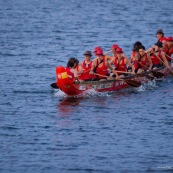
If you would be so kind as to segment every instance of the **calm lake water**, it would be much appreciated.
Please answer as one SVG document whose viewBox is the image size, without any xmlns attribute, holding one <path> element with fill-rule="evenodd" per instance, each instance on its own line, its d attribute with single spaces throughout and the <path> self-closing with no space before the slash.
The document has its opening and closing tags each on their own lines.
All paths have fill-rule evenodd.
<svg viewBox="0 0 173 173">
<path fill-rule="evenodd" d="M 121 46 L 129 58 L 134 42 L 141 41 L 147 49 L 156 42 L 155 32 L 162 27 L 166 36 L 173 36 L 173 22 L 172 18 L 173 0 L 138 1 L 92 0 L 83 1 L 79 0 L 40 0 L 21 1 L 5 0 L 0 0 L 0 116 L 0 172 L 5 173 L 75 173 L 144 173 L 173 172 L 173 80 L 172 76 L 162 81 L 154 81 L 140 87 L 112 93 L 96 93 L 92 91 L 79 98 L 68 98 L 60 91 L 53 91 L 49 85 L 55 81 L 55 67 L 59 65 L 66 66 L 67 61 L 72 55 L 82 61 L 85 50 L 92 50 L 97 46 L 101 46 L 106 53 L 115 42 Z"/>
</svg>

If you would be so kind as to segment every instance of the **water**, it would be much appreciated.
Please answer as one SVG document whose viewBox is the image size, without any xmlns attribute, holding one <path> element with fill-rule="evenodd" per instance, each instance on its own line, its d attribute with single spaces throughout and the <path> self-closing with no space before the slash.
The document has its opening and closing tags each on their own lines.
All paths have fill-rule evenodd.
<svg viewBox="0 0 173 173">
<path fill-rule="evenodd" d="M 65 173 L 122 173 L 171 172 L 173 168 L 172 146 L 173 140 L 173 118 L 172 114 L 173 104 L 173 81 L 172 76 L 162 81 L 157 81 L 142 87 L 119 92 L 98 94 L 93 91 L 80 98 L 68 98 L 61 92 L 54 92 L 49 85 L 55 81 L 55 66 L 60 65 L 65 66 L 69 57 L 74 56 L 81 61 L 86 50 L 93 50 L 95 46 L 101 46 L 105 52 L 109 50 L 112 44 L 118 43 L 129 57 L 134 42 L 141 41 L 147 49 L 156 42 L 155 34 L 157 29 L 162 28 L 167 36 L 173 36 L 173 28 L 172 13 L 173 1 L 169 0 L 138 1 L 134 0 L 130 1 L 90 0 L 83 2 L 79 0 L 68 0 L 60 1 L 56 0 L 42 1 L 35 0 L 25 1 L 0 0 L 0 99 L 0 172 L 5 173 L 35 172 L 40 173 L 58 172 Z"/>
</svg>

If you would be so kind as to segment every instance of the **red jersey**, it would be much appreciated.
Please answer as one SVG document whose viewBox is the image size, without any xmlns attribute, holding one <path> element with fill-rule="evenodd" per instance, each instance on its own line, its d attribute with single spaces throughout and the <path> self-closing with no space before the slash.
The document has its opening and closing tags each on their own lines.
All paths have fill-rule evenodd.
<svg viewBox="0 0 173 173">
<path fill-rule="evenodd" d="M 95 76 L 93 75 L 88 74 L 90 73 L 90 70 L 92 66 L 92 62 L 91 60 L 89 64 L 86 64 L 85 59 L 82 63 L 83 72 L 81 76 L 82 76 L 83 79 L 81 80 L 86 80 L 91 79 Z"/>
<path fill-rule="evenodd" d="M 68 76 L 68 78 L 72 80 L 73 82 L 75 80 L 74 75 L 70 70 L 72 69 L 69 67 L 66 68 L 66 69 Z"/>
<path fill-rule="evenodd" d="M 167 43 L 166 43 L 164 51 L 165 52 L 168 56 L 167 55 L 166 58 L 169 62 L 171 59 L 172 58 L 167 57 L 169 56 L 172 57 L 171 56 L 173 53 L 173 46 L 172 44 L 170 48 Z"/>
<path fill-rule="evenodd" d="M 162 61 L 162 57 L 161 52 L 160 50 L 159 53 L 157 56 L 153 53 L 150 55 L 153 65 L 157 65 L 161 63 L 160 62 L 159 57 Z M 157 58 L 158 55 L 159 58 Z"/>
<path fill-rule="evenodd" d="M 158 39 L 158 42 L 162 42 L 167 41 L 166 37 L 160 37 L 162 38 Z"/>
<path fill-rule="evenodd" d="M 120 71 L 126 72 L 127 71 L 126 62 L 125 64 L 125 59 L 126 58 L 122 57 L 119 62 L 118 58 L 115 58 L 114 64 L 115 68 L 115 70 Z M 121 61 L 121 65 L 120 63 Z"/>
<path fill-rule="evenodd" d="M 146 70 L 146 69 L 148 65 L 148 56 L 149 55 L 145 54 L 141 57 L 140 55 L 140 58 L 137 62 L 137 59 L 134 63 L 134 67 L 136 71 L 138 69 L 141 68 L 144 70 Z"/>
<path fill-rule="evenodd" d="M 98 59 L 97 59 L 97 65 L 96 66 L 98 67 L 96 68 L 96 73 L 100 74 L 100 75 L 103 75 L 103 76 L 98 76 L 99 79 L 105 78 L 105 77 L 103 77 L 103 76 L 106 76 L 108 74 L 108 70 L 106 64 L 105 56 L 103 57 L 103 62 L 101 63 L 102 64 L 102 66 L 100 66 L 99 62 L 98 62 Z M 99 64 L 99 65 L 98 64 Z M 97 65 L 98 65 L 98 66 Z"/>
</svg>

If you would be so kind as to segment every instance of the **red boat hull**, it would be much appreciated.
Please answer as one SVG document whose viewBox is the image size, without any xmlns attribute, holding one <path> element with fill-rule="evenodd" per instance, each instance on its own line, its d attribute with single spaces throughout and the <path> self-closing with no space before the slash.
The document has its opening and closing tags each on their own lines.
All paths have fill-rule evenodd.
<svg viewBox="0 0 173 173">
<path fill-rule="evenodd" d="M 131 87 L 130 85 L 125 82 L 125 80 L 114 80 L 96 81 L 89 81 L 78 83 L 73 83 L 68 76 L 68 75 L 64 67 L 60 66 L 59 65 L 56 69 L 56 82 L 59 87 L 63 92 L 69 96 L 74 96 L 79 95 L 86 91 L 90 89 L 94 89 L 95 91 L 102 92 L 115 91 L 125 89 Z M 146 76 L 145 74 L 152 76 L 152 74 L 148 72 L 149 73 L 144 73 L 144 74 L 139 76 L 137 75 L 131 75 L 130 77 L 124 78 L 127 79 L 131 79 L 134 81 L 145 83 L 149 81 L 150 81 Z M 170 73 L 170 70 L 166 68 L 162 68 L 158 70 L 155 71 L 158 71 L 164 74 L 166 78 Z"/>
</svg>

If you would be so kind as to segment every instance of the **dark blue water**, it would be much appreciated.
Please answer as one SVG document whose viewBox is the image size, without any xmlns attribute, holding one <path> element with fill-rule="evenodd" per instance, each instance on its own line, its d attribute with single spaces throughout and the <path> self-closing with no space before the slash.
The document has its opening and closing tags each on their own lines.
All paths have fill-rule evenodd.
<svg viewBox="0 0 173 173">
<path fill-rule="evenodd" d="M 173 0 L 136 1 L 90 0 L 85 1 L 77 0 L 40 0 L 21 1 L 5 0 L 0 0 L 0 106 L 0 172 L 5 173 L 11 172 L 16 173 L 50 173 L 124 173 L 173 172 L 173 166 L 173 80 L 172 76 L 162 81 L 152 82 L 139 88 L 116 92 L 99 94 L 91 92 L 80 98 L 67 98 L 61 91 L 57 92 L 52 90 L 49 85 L 55 81 L 55 67 L 59 65 L 65 66 L 69 57 L 74 56 L 81 61 L 86 50 L 93 50 L 95 46 L 101 46 L 105 52 L 109 50 L 112 44 L 120 44 L 127 56 L 130 56 L 133 43 L 140 40 L 148 48 L 157 41 L 155 35 L 157 29 L 162 28 L 167 36 L 173 36 L 173 22 L 172 18 Z"/>
</svg>

